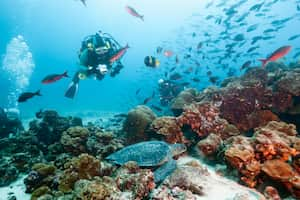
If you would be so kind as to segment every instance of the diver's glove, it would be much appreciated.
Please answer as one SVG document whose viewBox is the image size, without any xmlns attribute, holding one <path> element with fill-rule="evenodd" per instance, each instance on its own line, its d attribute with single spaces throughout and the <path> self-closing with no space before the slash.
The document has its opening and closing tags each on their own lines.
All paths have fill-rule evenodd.
<svg viewBox="0 0 300 200">
<path fill-rule="evenodd" d="M 104 75 L 108 72 L 107 66 L 105 65 L 103 65 L 99 64 L 97 69 L 98 69 L 101 74 Z"/>
</svg>

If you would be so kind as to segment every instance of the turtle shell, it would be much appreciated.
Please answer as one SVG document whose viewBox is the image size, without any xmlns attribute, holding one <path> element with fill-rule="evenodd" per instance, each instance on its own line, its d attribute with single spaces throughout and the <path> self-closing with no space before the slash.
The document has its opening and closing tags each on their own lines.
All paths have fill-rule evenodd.
<svg viewBox="0 0 300 200">
<path fill-rule="evenodd" d="M 170 159 L 171 157 L 171 150 L 170 146 L 166 143 L 161 141 L 150 141 L 148 142 L 143 142 L 128 146 L 108 156 L 106 159 L 110 160 L 117 164 L 122 165 L 129 161 L 135 161 L 140 166 L 158 166 L 164 163 Z"/>
</svg>

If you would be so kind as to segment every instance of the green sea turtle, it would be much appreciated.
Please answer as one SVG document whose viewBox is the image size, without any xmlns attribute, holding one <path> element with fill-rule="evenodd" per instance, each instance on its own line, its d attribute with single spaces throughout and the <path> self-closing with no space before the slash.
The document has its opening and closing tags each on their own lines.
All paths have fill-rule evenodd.
<svg viewBox="0 0 300 200">
<path fill-rule="evenodd" d="M 135 161 L 139 166 L 144 167 L 154 167 L 159 166 L 159 168 L 154 171 L 154 178 L 155 182 L 160 182 L 164 180 L 172 171 L 176 169 L 176 162 L 173 158 L 173 156 L 179 155 L 187 150 L 184 144 L 168 144 L 162 141 L 149 141 L 147 142 L 142 142 L 128 146 L 110 155 L 105 159 L 107 159 L 115 163 L 115 164 L 122 165 L 129 161 Z"/>
</svg>

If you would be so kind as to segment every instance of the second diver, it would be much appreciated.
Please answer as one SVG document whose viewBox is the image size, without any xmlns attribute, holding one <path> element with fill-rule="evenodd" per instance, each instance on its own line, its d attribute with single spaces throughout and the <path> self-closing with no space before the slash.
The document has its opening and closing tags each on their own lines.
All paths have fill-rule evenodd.
<svg viewBox="0 0 300 200">
<path fill-rule="evenodd" d="M 88 77 L 95 76 L 97 80 L 102 80 L 107 73 L 110 72 L 110 76 L 113 77 L 117 75 L 123 67 L 120 60 L 125 53 L 128 48 L 129 48 L 127 44 L 123 49 L 118 42 L 108 33 L 103 33 L 99 31 L 96 34 L 88 36 L 83 40 L 79 53 L 79 60 L 80 68 L 75 74 L 65 94 L 65 97 L 70 98 L 74 98 L 78 90 L 79 81 L 84 79 Z"/>
</svg>

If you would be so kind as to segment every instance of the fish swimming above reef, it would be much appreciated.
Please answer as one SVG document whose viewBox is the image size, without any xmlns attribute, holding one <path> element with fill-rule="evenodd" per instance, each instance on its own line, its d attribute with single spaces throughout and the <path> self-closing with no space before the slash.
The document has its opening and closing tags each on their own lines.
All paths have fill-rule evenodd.
<svg viewBox="0 0 300 200">
<path fill-rule="evenodd" d="M 179 73 L 175 73 L 171 75 L 170 76 L 170 80 L 178 80 L 182 78 L 182 77 Z"/>
<path fill-rule="evenodd" d="M 158 106 L 152 104 L 151 107 L 152 108 L 157 111 L 160 112 L 162 112 L 164 110 Z"/>
<path fill-rule="evenodd" d="M 283 57 L 287 54 L 288 54 L 292 47 L 290 46 L 285 46 L 281 47 L 275 51 L 269 56 L 265 59 L 260 59 L 260 60 L 262 63 L 262 67 L 265 67 L 268 62 L 276 61 L 277 60 Z"/>
<path fill-rule="evenodd" d="M 87 0 L 80 0 L 85 7 L 87 6 L 86 1 Z"/>
<path fill-rule="evenodd" d="M 67 71 L 63 72 L 65 73 L 59 74 L 53 74 L 47 75 L 44 79 L 43 77 L 42 83 L 45 84 L 53 83 L 63 78 L 64 77 L 69 77 L 67 73 Z"/>
<path fill-rule="evenodd" d="M 171 57 L 174 53 L 170 50 L 165 50 L 164 52 L 164 56 L 167 57 Z"/>
<path fill-rule="evenodd" d="M 125 8 L 127 12 L 131 15 L 140 19 L 143 21 L 144 21 L 144 16 L 139 14 L 133 7 L 127 6 Z"/>
<path fill-rule="evenodd" d="M 35 115 L 37 119 L 41 119 L 43 117 L 43 113 L 44 113 L 42 109 L 39 110 L 39 111 L 35 113 Z"/>
<path fill-rule="evenodd" d="M 156 53 L 159 54 L 162 52 L 163 48 L 159 46 L 156 48 Z"/>
<path fill-rule="evenodd" d="M 143 104 L 144 105 L 145 105 L 152 100 L 155 96 L 155 91 L 153 91 L 152 95 L 144 99 Z"/>
<path fill-rule="evenodd" d="M 35 96 L 42 96 L 40 92 L 40 90 L 39 90 L 35 92 L 25 92 L 20 95 L 18 99 L 18 101 L 19 103 L 24 102 L 25 102 L 29 99 L 33 98 Z"/>
<path fill-rule="evenodd" d="M 287 40 L 291 41 L 296 39 L 300 37 L 300 34 L 295 35 L 292 36 Z"/>
<path fill-rule="evenodd" d="M 140 93 L 141 89 L 142 88 L 140 88 L 136 90 L 135 94 L 138 95 Z"/>
<path fill-rule="evenodd" d="M 250 11 L 259 11 L 262 7 L 264 3 L 264 2 L 261 3 L 253 5 L 250 9 Z"/>
<path fill-rule="evenodd" d="M 158 66 L 159 68 L 160 62 L 156 57 L 152 56 L 146 56 L 144 59 L 144 64 L 148 67 L 153 68 L 157 68 Z"/>
<path fill-rule="evenodd" d="M 246 69 L 246 68 L 250 67 L 251 63 L 251 61 L 246 61 L 240 68 L 240 70 Z"/>
</svg>

